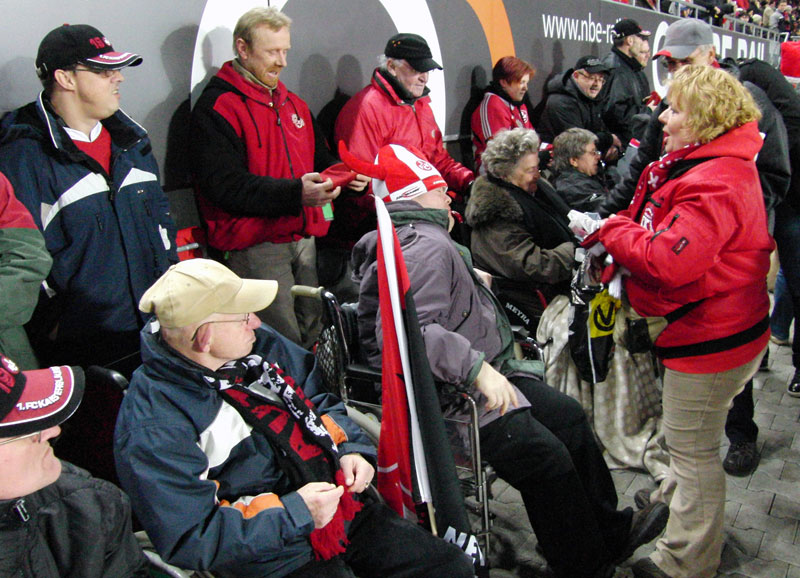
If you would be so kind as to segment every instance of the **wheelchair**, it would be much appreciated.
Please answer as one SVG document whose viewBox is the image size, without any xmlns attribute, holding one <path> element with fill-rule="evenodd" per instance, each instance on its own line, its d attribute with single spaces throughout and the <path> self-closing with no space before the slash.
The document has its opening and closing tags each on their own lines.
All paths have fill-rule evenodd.
<svg viewBox="0 0 800 578">
<path fill-rule="evenodd" d="M 320 299 L 323 307 L 323 328 L 317 343 L 315 353 L 327 388 L 340 397 L 347 406 L 349 416 L 364 429 L 377 444 L 379 436 L 381 411 L 380 398 L 381 371 L 361 361 L 356 316 L 356 303 L 339 304 L 338 299 L 329 291 L 323 288 L 294 285 L 292 289 L 293 296 Z M 465 403 L 468 408 L 468 419 L 446 417 L 445 422 L 453 446 L 457 469 L 465 497 L 474 499 L 475 507 L 467 502 L 468 510 L 479 517 L 480 529 L 476 533 L 487 558 L 491 550 L 491 532 L 493 516 L 490 511 L 491 485 L 497 476 L 489 465 L 483 462 L 481 455 L 477 403 L 473 397 L 463 392 L 444 393 L 443 402 Z M 460 440 L 466 430 L 467 451 L 460 451 L 464 447 Z"/>
</svg>

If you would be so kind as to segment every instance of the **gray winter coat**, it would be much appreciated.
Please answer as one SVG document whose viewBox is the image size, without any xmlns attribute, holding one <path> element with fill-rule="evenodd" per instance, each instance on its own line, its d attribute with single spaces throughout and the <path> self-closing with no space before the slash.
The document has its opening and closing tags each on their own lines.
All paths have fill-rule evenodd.
<svg viewBox="0 0 800 578">
<path fill-rule="evenodd" d="M 396 201 L 386 205 L 395 226 L 407 269 L 430 366 L 436 380 L 469 391 L 480 398 L 472 386 L 484 360 L 507 375 L 524 373 L 524 367 L 512 359 L 513 340 L 509 322 L 491 291 L 481 283 L 473 271 L 470 253 L 467 249 L 453 242 L 447 231 L 447 211 L 426 209 L 413 201 Z M 377 232 L 372 232 L 362 237 L 353 250 L 353 279 L 360 284 L 358 312 L 359 334 L 371 364 L 379 367 L 382 338 L 380 322 L 377 277 Z M 498 416 L 496 409 L 483 415 L 481 419 L 482 424 Z M 528 405 L 521 393 L 517 391 L 521 404 Z"/>
</svg>

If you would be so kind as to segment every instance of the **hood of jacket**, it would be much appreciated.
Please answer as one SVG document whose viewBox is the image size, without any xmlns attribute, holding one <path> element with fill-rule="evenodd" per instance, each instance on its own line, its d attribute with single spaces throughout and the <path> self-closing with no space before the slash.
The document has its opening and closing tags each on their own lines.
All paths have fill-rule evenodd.
<svg viewBox="0 0 800 578">
<path fill-rule="evenodd" d="M 442 227 L 446 232 L 449 222 L 449 216 L 448 211 L 441 209 L 432 209 L 423 207 L 418 203 L 412 200 L 404 200 L 386 203 L 386 208 L 395 227 L 399 227 L 419 222 L 432 224 Z M 372 231 L 361 238 L 354 247 L 352 251 L 351 262 L 353 266 L 352 278 L 356 283 L 360 284 L 370 264 L 377 260 L 377 231 Z"/>
<path fill-rule="evenodd" d="M 66 155 L 71 162 L 85 161 L 89 157 L 77 147 L 64 129 L 66 125 L 53 109 L 42 91 L 36 100 L 16 110 L 7 113 L 0 122 L 0 145 L 21 139 L 30 139 L 41 142 L 48 149 L 55 153 Z M 116 113 L 100 122 L 108 131 L 114 144 L 127 149 L 147 137 L 147 131 L 120 109 Z"/>
<path fill-rule="evenodd" d="M 556 76 L 547 83 L 547 91 L 548 95 L 557 94 L 561 94 L 566 95 L 584 102 L 593 104 L 598 102 L 598 99 L 592 99 L 586 96 L 572 79 L 573 69 L 569 69 L 560 77 Z"/>
<path fill-rule="evenodd" d="M 754 161 L 763 144 L 763 140 L 756 121 L 751 121 L 741 126 L 731 129 L 687 155 L 685 159 L 695 159 L 719 157 L 731 157 Z"/>
<path fill-rule="evenodd" d="M 465 215 L 467 222 L 471 227 L 476 228 L 499 221 L 508 221 L 518 223 L 524 222 L 524 215 L 522 209 L 507 189 L 492 182 L 485 175 L 476 179 L 466 208 Z"/>
</svg>

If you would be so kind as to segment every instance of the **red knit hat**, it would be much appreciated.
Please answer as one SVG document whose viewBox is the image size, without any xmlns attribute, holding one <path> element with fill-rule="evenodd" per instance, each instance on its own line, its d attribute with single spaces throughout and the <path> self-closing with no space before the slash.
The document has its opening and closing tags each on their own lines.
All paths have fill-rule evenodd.
<svg viewBox="0 0 800 578">
<path fill-rule="evenodd" d="M 433 165 L 427 161 L 422 153 L 413 147 L 405 147 L 398 145 L 386 145 L 379 150 L 374 164 L 355 158 L 346 148 L 341 140 L 339 146 L 340 157 L 345 165 L 356 172 L 373 178 L 372 185 L 373 193 L 385 201 L 393 201 L 403 199 L 411 199 L 420 195 L 441 187 L 447 187 L 447 183 Z"/>
</svg>

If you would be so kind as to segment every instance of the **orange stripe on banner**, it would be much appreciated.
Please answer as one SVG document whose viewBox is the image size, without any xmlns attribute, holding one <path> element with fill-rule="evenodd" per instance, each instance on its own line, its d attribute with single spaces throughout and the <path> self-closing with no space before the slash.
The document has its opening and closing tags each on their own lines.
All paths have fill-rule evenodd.
<svg viewBox="0 0 800 578">
<path fill-rule="evenodd" d="M 220 506 L 225 507 L 232 507 L 240 511 L 245 519 L 251 518 L 263 511 L 272 508 L 284 508 L 280 498 L 274 494 L 270 493 L 260 495 L 253 498 L 247 503 L 240 501 L 231 504 L 226 500 L 220 501 Z"/>
<path fill-rule="evenodd" d="M 483 29 L 490 51 L 492 66 L 502 57 L 507 56 L 515 56 L 515 49 L 509 19 L 503 2 L 499 0 L 466 0 L 475 13 Z"/>
<path fill-rule="evenodd" d="M 347 441 L 347 433 L 328 415 L 326 414 L 321 416 L 321 420 L 337 445 L 341 444 Z"/>
</svg>

